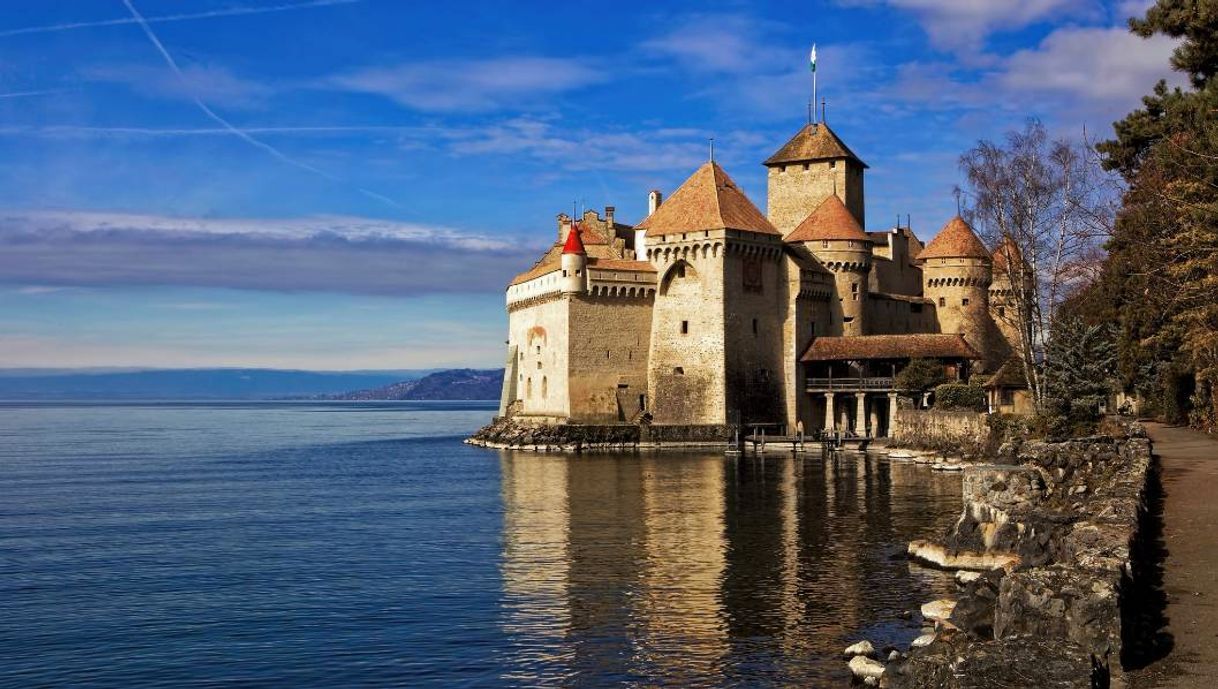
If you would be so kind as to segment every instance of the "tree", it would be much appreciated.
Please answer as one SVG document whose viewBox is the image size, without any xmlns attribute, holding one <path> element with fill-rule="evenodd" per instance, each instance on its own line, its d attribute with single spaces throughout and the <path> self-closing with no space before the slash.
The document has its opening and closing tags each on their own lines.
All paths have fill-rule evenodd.
<svg viewBox="0 0 1218 689">
<path fill-rule="evenodd" d="M 1046 430 L 1053 436 L 1081 435 L 1094 432 L 1104 404 L 1113 390 L 1116 359 L 1115 333 L 1112 325 L 1086 325 L 1072 318 L 1064 317 L 1047 345 L 1048 355 L 1044 373 L 1045 397 L 1039 413 Z"/>
<path fill-rule="evenodd" d="M 1136 110 L 1114 125 L 1116 138 L 1098 145 L 1108 167 L 1121 175 L 1129 185 L 1100 281 L 1079 300 L 1089 313 L 1115 312 L 1120 323 L 1119 362 L 1123 382 L 1168 413 L 1182 401 L 1194 424 L 1205 427 L 1218 425 L 1218 146 L 1218 86 L 1213 78 L 1218 71 L 1218 3 L 1213 0 L 1159 0 L 1142 18 L 1131 21 L 1131 29 L 1143 37 L 1161 33 L 1181 40 L 1171 58 L 1172 67 L 1187 75 L 1191 89 L 1169 88 L 1161 81 Z"/>
<path fill-rule="evenodd" d="M 1044 346 L 1055 330 L 1058 310 L 1066 297 L 1092 278 L 1099 264 L 1099 248 L 1109 236 L 1119 200 L 1119 180 L 1103 172 L 1097 154 L 1084 143 L 1050 139 L 1043 125 L 1033 118 L 1022 131 L 1009 132 L 1003 144 L 983 140 L 961 157 L 961 167 L 967 179 L 972 206 L 967 213 L 975 227 L 991 246 L 1000 247 L 1006 260 L 998 262 L 1009 290 L 1006 318 L 1011 319 L 1019 340 L 1013 345 L 1035 404 L 1039 408 L 1045 396 L 1044 368 L 1051 354 Z"/>
<path fill-rule="evenodd" d="M 928 391 L 947 381 L 947 377 L 943 366 L 939 361 L 919 358 L 914 358 L 894 377 L 894 385 L 896 389 L 911 392 L 916 398 L 921 396 Z"/>
</svg>

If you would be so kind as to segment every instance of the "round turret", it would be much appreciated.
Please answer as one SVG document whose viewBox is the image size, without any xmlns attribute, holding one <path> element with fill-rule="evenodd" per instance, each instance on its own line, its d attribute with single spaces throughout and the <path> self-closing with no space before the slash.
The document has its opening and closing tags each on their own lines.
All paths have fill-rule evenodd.
<svg viewBox="0 0 1218 689">
<path fill-rule="evenodd" d="M 835 320 L 840 314 L 842 335 L 853 336 L 866 334 L 865 322 L 868 278 L 872 259 L 872 243 L 855 218 L 838 196 L 830 195 L 790 233 L 783 240 L 789 243 L 803 243 L 834 276 L 839 308 L 830 310 Z"/>
<path fill-rule="evenodd" d="M 916 258 L 923 266 L 923 295 L 933 302 L 940 332 L 963 334 L 969 343 L 988 360 L 992 351 L 989 340 L 992 323 L 989 312 L 989 289 L 992 279 L 991 255 L 966 222 L 958 216 L 951 219 Z"/>
<path fill-rule="evenodd" d="M 563 293 L 585 293 L 587 289 L 587 254 L 581 236 L 581 230 L 578 224 L 572 224 L 562 251 L 561 260 L 561 266 L 562 274 L 561 285 Z"/>
</svg>

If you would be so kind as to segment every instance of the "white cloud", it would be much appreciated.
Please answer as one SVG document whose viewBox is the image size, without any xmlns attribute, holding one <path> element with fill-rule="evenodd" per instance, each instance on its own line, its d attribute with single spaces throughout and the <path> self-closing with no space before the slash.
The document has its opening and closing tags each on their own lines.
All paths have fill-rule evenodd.
<svg viewBox="0 0 1218 689">
<path fill-rule="evenodd" d="M 871 5 L 882 4 L 910 12 L 916 17 L 934 44 L 938 47 L 963 53 L 980 51 L 989 35 L 996 32 L 1014 30 L 1043 21 L 1057 21 L 1068 17 L 1094 14 L 1096 7 L 1088 0 L 843 0 L 842 5 Z"/>
<path fill-rule="evenodd" d="M 238 76 L 225 67 L 210 65 L 189 65 L 182 67 L 181 78 L 162 67 L 152 67 L 140 65 L 101 65 L 82 69 L 82 78 L 96 82 L 120 84 L 141 95 L 192 102 L 197 98 L 211 104 L 228 108 L 262 108 L 275 90 L 268 85 Z"/>
<path fill-rule="evenodd" d="M 342 89 L 383 96 L 412 109 L 437 112 L 486 111 L 507 108 L 524 108 L 534 106 L 542 99 L 604 81 L 607 72 L 581 60 L 544 57 L 501 57 L 481 60 L 442 60 L 410 63 L 387 67 L 373 67 L 330 78 L 329 83 Z"/>
<path fill-rule="evenodd" d="M 515 272 L 535 258 L 541 247 L 446 228 L 355 217 L 323 217 L 279 220 L 191 218 L 130 214 L 78 212 L 11 212 L 0 215 L 0 283 L 46 286 L 114 286 L 171 285 L 281 291 L 309 291 L 406 296 L 458 292 L 499 292 Z"/>
<path fill-rule="evenodd" d="M 1004 87 L 1021 92 L 1063 94 L 1090 104 L 1133 106 L 1141 95 L 1148 93 L 1155 82 L 1169 73 L 1168 61 L 1177 41 L 1163 35 L 1144 39 L 1132 34 L 1126 28 L 1061 28 L 1048 35 L 1036 48 L 1017 52 L 1005 60 L 1002 74 L 997 78 Z"/>
</svg>

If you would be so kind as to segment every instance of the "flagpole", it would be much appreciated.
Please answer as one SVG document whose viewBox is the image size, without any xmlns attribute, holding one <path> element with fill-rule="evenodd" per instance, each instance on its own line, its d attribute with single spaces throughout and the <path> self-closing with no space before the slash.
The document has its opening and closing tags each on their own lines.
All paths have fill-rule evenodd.
<svg viewBox="0 0 1218 689">
<path fill-rule="evenodd" d="M 810 55 L 810 67 L 812 74 L 812 89 L 813 119 L 814 122 L 820 122 L 816 113 L 815 106 L 817 102 L 817 65 L 816 46 L 814 43 Z"/>
</svg>

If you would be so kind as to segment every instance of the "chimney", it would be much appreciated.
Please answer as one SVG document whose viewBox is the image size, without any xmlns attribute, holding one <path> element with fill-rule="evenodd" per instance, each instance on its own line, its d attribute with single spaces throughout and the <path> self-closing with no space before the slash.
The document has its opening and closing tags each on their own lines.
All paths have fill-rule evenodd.
<svg viewBox="0 0 1218 689">
<path fill-rule="evenodd" d="M 571 226 L 572 218 L 564 213 L 557 214 L 558 238 L 559 243 L 565 243 Z"/>
<path fill-rule="evenodd" d="M 654 214 L 662 203 L 663 196 L 661 191 L 657 190 L 653 190 L 649 192 L 648 199 L 648 215 Z"/>
<path fill-rule="evenodd" d="M 605 214 L 605 220 L 609 232 L 612 233 L 614 224 L 615 210 L 615 206 L 605 206 L 604 212 Z"/>
</svg>

